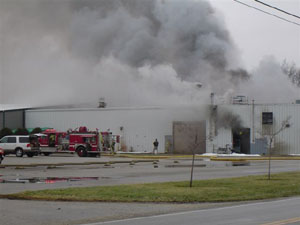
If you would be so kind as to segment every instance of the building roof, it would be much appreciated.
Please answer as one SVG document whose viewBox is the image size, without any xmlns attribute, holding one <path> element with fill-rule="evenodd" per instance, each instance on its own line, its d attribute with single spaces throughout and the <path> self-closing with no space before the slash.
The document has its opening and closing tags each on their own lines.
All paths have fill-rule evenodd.
<svg viewBox="0 0 300 225">
<path fill-rule="evenodd" d="M 0 104 L 0 111 L 7 111 L 16 110 L 27 109 L 31 108 L 30 106 L 26 105 L 9 104 L 8 104 Z"/>
</svg>

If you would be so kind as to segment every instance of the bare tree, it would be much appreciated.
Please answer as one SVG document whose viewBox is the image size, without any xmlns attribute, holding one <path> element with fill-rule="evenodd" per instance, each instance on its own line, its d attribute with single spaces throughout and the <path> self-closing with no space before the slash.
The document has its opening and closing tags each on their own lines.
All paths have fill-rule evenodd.
<svg viewBox="0 0 300 225">
<path fill-rule="evenodd" d="M 269 137 L 268 155 L 268 180 L 272 179 L 271 178 L 271 152 L 272 144 L 276 136 L 284 130 L 290 127 L 292 125 L 289 122 L 291 118 L 291 116 L 289 116 L 284 120 L 283 120 L 280 128 L 276 131 L 272 131 L 271 135 Z"/>
<path fill-rule="evenodd" d="M 193 179 L 194 164 L 196 151 L 201 145 L 201 144 L 207 140 L 209 139 L 206 137 L 202 139 L 199 139 L 197 134 L 196 133 L 195 138 L 194 143 L 193 143 L 189 146 L 191 150 L 193 156 L 192 159 L 191 173 L 190 180 L 190 187 L 192 187 Z"/>
<path fill-rule="evenodd" d="M 281 66 L 282 72 L 286 75 L 287 75 L 289 79 L 290 79 L 292 83 L 299 87 L 300 87 L 300 68 L 297 68 L 295 63 L 289 63 L 285 60 L 284 60 Z"/>
</svg>

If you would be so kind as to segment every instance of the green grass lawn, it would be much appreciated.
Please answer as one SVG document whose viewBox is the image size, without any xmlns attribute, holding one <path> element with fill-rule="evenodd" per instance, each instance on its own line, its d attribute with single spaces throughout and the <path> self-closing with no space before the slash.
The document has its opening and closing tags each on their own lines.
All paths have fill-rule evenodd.
<svg viewBox="0 0 300 225">
<path fill-rule="evenodd" d="M 177 182 L 155 183 L 126 185 L 90 187 L 82 188 L 73 188 L 35 191 L 28 191 L 20 193 L 7 195 L 1 195 L 0 197 L 7 198 L 46 200 L 77 201 L 98 201 L 121 202 L 178 202 L 176 203 L 209 202 L 240 201 L 266 199 L 300 195 L 300 172 L 291 172 L 285 173 L 273 174 L 270 181 L 266 176 L 251 176 L 235 178 L 218 179 L 208 180 L 194 181 L 191 189 L 188 182 Z"/>
</svg>

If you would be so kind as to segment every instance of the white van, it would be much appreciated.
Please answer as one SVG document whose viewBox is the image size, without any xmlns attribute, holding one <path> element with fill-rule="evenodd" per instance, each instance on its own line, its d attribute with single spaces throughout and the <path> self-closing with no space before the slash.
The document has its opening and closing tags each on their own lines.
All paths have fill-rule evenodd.
<svg viewBox="0 0 300 225">
<path fill-rule="evenodd" d="M 22 157 L 25 153 L 28 157 L 33 157 L 34 155 L 38 155 L 38 149 L 31 148 L 30 141 L 30 139 L 28 135 L 8 135 L 10 136 L 6 136 L 1 139 L 0 140 L 0 149 L 1 147 L 4 151 L 5 156 L 6 155 L 10 154 L 14 154 L 18 157 Z"/>
</svg>

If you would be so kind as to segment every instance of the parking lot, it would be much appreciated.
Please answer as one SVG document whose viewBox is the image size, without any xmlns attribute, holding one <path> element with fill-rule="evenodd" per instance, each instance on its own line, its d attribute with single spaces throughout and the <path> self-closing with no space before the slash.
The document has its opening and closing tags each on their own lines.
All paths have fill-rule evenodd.
<svg viewBox="0 0 300 225">
<path fill-rule="evenodd" d="M 98 158 L 81 158 L 76 155 L 57 155 L 47 156 L 39 156 L 31 158 L 25 157 L 20 158 L 13 156 L 6 156 L 0 169 L 0 193 L 5 194 L 18 192 L 26 190 L 34 190 L 83 186 L 106 185 L 113 185 L 135 183 L 174 181 L 189 180 L 191 160 L 190 158 L 174 159 L 160 159 L 156 163 L 155 160 L 126 158 L 118 157 L 110 157 L 106 156 Z M 248 166 L 232 166 L 231 162 L 224 161 L 212 161 L 200 159 L 195 160 L 194 179 L 209 179 L 223 177 L 230 177 L 261 174 L 266 174 L 268 165 L 267 161 L 251 161 Z M 272 172 L 278 172 L 300 170 L 300 161 L 289 160 L 285 161 L 280 160 L 272 161 Z"/>
</svg>

